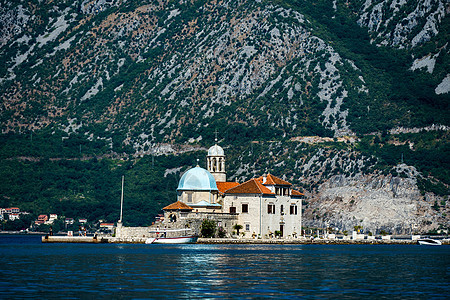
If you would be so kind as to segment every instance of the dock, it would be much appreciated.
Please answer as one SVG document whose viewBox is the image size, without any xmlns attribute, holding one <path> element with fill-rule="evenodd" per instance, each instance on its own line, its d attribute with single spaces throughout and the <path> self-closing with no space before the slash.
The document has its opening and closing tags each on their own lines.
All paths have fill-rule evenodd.
<svg viewBox="0 0 450 300">
<path fill-rule="evenodd" d="M 47 236 L 42 236 L 42 242 L 45 243 L 109 243 L 109 239 L 105 237 L 89 236 L 53 236 L 45 235 Z"/>
</svg>

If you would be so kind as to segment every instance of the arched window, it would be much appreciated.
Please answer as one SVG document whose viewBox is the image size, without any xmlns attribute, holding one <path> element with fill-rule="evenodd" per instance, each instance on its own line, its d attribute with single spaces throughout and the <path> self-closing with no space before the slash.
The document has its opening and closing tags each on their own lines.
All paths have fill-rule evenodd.
<svg viewBox="0 0 450 300">
<path fill-rule="evenodd" d="M 169 221 L 172 222 L 176 222 L 177 219 L 175 214 L 171 214 L 169 217 Z"/>
</svg>

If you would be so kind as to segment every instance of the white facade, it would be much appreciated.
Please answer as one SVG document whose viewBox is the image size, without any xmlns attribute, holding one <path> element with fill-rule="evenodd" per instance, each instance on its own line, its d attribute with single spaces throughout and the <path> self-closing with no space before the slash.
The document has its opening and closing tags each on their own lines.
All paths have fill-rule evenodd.
<svg viewBox="0 0 450 300">
<path fill-rule="evenodd" d="M 226 194 L 223 203 L 223 212 L 236 212 L 238 215 L 238 224 L 242 225 L 246 237 L 250 237 L 255 235 L 262 238 L 266 238 L 273 237 L 277 231 L 281 233 L 281 237 L 296 237 L 301 235 L 301 226 L 302 222 L 301 213 L 301 199 L 296 199 L 286 196 L 255 194 L 242 194 L 238 195 L 230 194 Z"/>
<path fill-rule="evenodd" d="M 12 213 L 10 214 L 9 215 L 9 220 L 12 221 L 20 219 L 20 215 L 16 213 Z"/>
<path fill-rule="evenodd" d="M 53 224 L 55 220 L 57 220 L 58 217 L 57 214 L 50 214 L 50 219 L 49 217 L 48 221 L 45 222 L 45 224 Z"/>
</svg>

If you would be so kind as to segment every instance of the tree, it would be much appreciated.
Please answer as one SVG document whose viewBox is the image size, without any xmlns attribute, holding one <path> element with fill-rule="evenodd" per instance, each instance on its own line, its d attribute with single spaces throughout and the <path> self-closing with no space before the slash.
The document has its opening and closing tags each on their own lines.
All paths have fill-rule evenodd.
<svg viewBox="0 0 450 300">
<path fill-rule="evenodd" d="M 202 237 L 210 238 L 214 237 L 216 229 L 216 223 L 214 220 L 204 219 L 201 226 L 201 233 Z"/>
<path fill-rule="evenodd" d="M 244 227 L 242 225 L 238 224 L 237 224 L 233 226 L 233 229 L 236 230 L 238 237 L 239 235 L 239 230 L 240 230 Z"/>
<path fill-rule="evenodd" d="M 217 236 L 220 238 L 224 238 L 226 235 L 226 231 L 223 227 L 219 227 L 218 230 Z"/>
</svg>

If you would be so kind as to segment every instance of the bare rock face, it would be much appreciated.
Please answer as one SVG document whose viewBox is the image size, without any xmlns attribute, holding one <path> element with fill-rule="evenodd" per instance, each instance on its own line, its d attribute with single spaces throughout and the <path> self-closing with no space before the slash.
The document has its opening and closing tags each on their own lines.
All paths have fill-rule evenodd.
<svg viewBox="0 0 450 300">
<path fill-rule="evenodd" d="M 355 226 L 362 226 L 364 232 L 378 233 L 382 230 L 392 233 L 426 232 L 436 228 L 445 221 L 445 213 L 438 212 L 431 207 L 437 199 L 428 195 L 422 196 L 417 186 L 415 178 L 402 178 L 389 175 L 363 175 L 359 174 L 350 178 L 340 175 L 334 176 L 320 187 L 318 193 L 314 196 L 305 212 L 304 221 L 304 226 L 327 226 L 349 231 L 353 230 Z"/>
<path fill-rule="evenodd" d="M 362 26 L 367 27 L 372 34 L 373 38 L 383 45 L 388 45 L 401 48 L 408 47 L 414 47 L 428 41 L 434 36 L 438 34 L 440 25 L 442 21 L 448 13 L 448 1 L 442 0 L 428 0 L 411 2 L 403 0 L 367 0 L 361 8 L 358 23 Z"/>
</svg>

